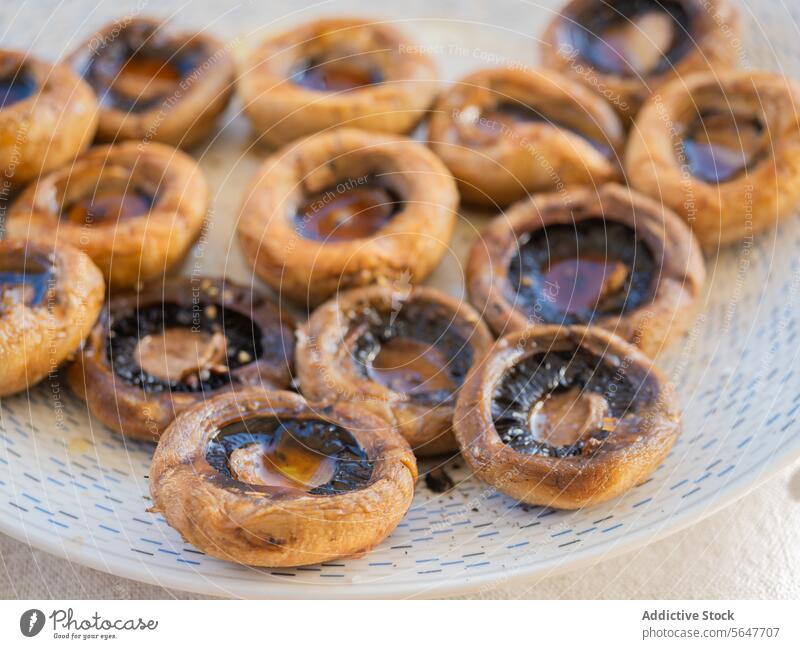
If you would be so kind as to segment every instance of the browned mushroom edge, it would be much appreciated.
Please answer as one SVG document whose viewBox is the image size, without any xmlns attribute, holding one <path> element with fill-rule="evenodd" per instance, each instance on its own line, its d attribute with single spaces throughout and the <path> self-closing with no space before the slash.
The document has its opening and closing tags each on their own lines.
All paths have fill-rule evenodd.
<svg viewBox="0 0 800 649">
<path fill-rule="evenodd" d="M 97 102 L 91 88 L 65 66 L 49 64 L 16 51 L 0 50 L 0 171 L 4 180 L 13 189 L 18 189 L 41 174 L 46 173 L 70 161 L 91 143 L 97 127 Z"/>
<path fill-rule="evenodd" d="M 625 133 L 619 117 L 605 100 L 576 81 L 551 71 L 534 71 L 498 68 L 477 71 L 458 81 L 436 102 L 430 121 L 428 135 L 431 147 L 443 160 L 457 178 L 462 199 L 474 205 L 504 205 L 538 191 L 552 190 L 565 185 L 584 184 L 594 185 L 619 178 Z"/>
<path fill-rule="evenodd" d="M 390 535 L 411 505 L 417 473 L 416 461 L 406 442 L 384 421 L 355 404 L 341 403 L 320 406 L 308 403 L 296 393 L 250 390 L 216 396 L 179 416 L 164 434 L 155 453 L 150 474 L 150 487 L 154 508 L 190 543 L 213 556 L 243 564 L 274 567 L 306 565 L 367 552 Z"/>
<path fill-rule="evenodd" d="M 290 385 L 293 362 L 293 320 L 281 307 L 262 294 L 228 280 L 193 277 L 165 279 L 139 292 L 114 297 L 91 333 L 83 353 L 69 369 L 68 379 L 71 389 L 87 402 L 89 410 L 103 423 L 127 436 L 149 440 L 156 440 L 177 414 L 217 393 L 240 390 L 254 385 L 277 390 Z"/>
<path fill-rule="evenodd" d="M 606 98 L 623 117 L 633 118 L 645 100 L 658 86 L 697 71 L 721 71 L 735 66 L 741 41 L 742 23 L 739 11 L 731 0 L 624 0 L 611 4 L 598 0 L 571 0 L 551 22 L 542 37 L 541 54 L 544 64 L 579 81 Z"/>
<path fill-rule="evenodd" d="M 193 159 L 176 149 L 157 143 L 126 142 L 118 145 L 94 147 L 66 166 L 42 177 L 23 192 L 12 204 L 7 217 L 7 230 L 10 236 L 22 237 L 33 236 L 56 244 L 68 243 L 86 252 L 100 268 L 113 288 L 130 288 L 162 275 L 182 260 L 201 232 L 208 205 L 208 188 L 204 175 Z"/>
<path fill-rule="evenodd" d="M 245 195 L 237 228 L 241 249 L 259 276 L 281 294 L 299 303 L 317 305 L 340 289 L 401 280 L 419 283 L 433 270 L 447 249 L 455 226 L 458 192 L 450 172 L 428 148 L 402 137 L 350 129 L 339 129 L 315 135 L 285 147 L 264 162 Z"/>
<path fill-rule="evenodd" d="M 102 306 L 105 288 L 101 273 L 86 255 L 68 246 L 62 246 L 55 250 L 44 242 L 6 240 L 0 242 L 0 396 L 6 396 L 25 389 L 52 373 L 79 348 L 94 324 Z"/>
<path fill-rule="evenodd" d="M 626 174 L 631 185 L 676 211 L 692 228 L 705 250 L 712 253 L 722 245 L 738 243 L 754 234 L 771 228 L 800 204 L 800 84 L 784 77 L 766 72 L 731 71 L 689 75 L 662 88 L 642 109 L 631 132 L 625 156 Z"/>
<path fill-rule="evenodd" d="M 398 285 L 385 287 L 373 286 L 341 293 L 314 311 L 310 319 L 298 332 L 297 363 L 300 391 L 311 400 L 337 400 L 354 401 L 373 411 L 395 426 L 410 444 L 417 456 L 431 456 L 456 450 L 452 432 L 452 420 L 456 396 L 469 368 L 486 352 L 492 342 L 491 334 L 476 312 L 467 304 L 432 288 Z"/>
<path fill-rule="evenodd" d="M 116 21 L 105 26 L 94 34 L 67 58 L 67 63 L 90 84 L 99 97 L 100 113 L 97 137 L 102 143 L 129 140 L 153 140 L 185 148 L 195 144 L 209 134 L 219 116 L 225 109 L 233 92 L 235 76 L 235 65 L 230 47 L 206 33 L 178 33 L 157 19 L 136 17 L 121 23 Z"/>
<path fill-rule="evenodd" d="M 432 60 L 417 48 L 408 46 L 413 41 L 390 25 L 353 18 L 329 18 L 308 23 L 267 39 L 246 58 L 241 66 L 238 87 L 248 117 L 264 142 L 271 146 L 279 146 L 302 136 L 340 126 L 390 133 L 408 133 L 414 128 L 434 99 L 438 87 L 436 68 Z"/>
<path fill-rule="evenodd" d="M 664 459 L 681 430 L 677 405 L 672 386 L 641 352 L 607 331 L 595 328 L 542 326 L 519 332 L 499 340 L 488 355 L 472 369 L 459 395 L 454 421 L 455 434 L 463 455 L 478 477 L 504 493 L 524 503 L 570 509 L 580 508 L 613 498 L 645 480 Z"/>
<path fill-rule="evenodd" d="M 468 260 L 467 282 L 470 299 L 498 336 L 538 324 L 591 324 L 606 328 L 654 357 L 668 341 L 687 329 L 698 310 L 705 277 L 705 268 L 699 245 L 688 228 L 675 214 L 648 198 L 619 185 L 607 184 L 597 190 L 575 188 L 566 193 L 539 195 L 521 202 L 493 220 L 474 243 Z"/>
</svg>

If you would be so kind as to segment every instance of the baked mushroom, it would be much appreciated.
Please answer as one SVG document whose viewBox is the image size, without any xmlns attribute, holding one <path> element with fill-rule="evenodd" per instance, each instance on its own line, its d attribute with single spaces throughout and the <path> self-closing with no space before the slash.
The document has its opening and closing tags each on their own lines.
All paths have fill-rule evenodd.
<svg viewBox="0 0 800 649">
<path fill-rule="evenodd" d="M 139 292 L 113 297 L 89 337 L 83 353 L 70 368 L 67 376 L 71 389 L 87 402 L 89 410 L 103 423 L 129 437 L 150 440 L 156 440 L 177 414 L 218 393 L 241 390 L 250 386 L 278 389 L 290 386 L 293 361 L 293 320 L 278 305 L 261 294 L 227 280 L 193 277 L 165 279 Z"/>
<path fill-rule="evenodd" d="M 306 565 L 363 553 L 377 545 L 393 531 L 411 505 L 417 472 L 416 462 L 406 442 L 384 421 L 355 404 L 344 403 L 316 406 L 293 392 L 249 390 L 217 396 L 180 415 L 161 438 L 150 471 L 150 487 L 154 508 L 190 543 L 212 556 L 243 564 L 274 567 Z"/>
<path fill-rule="evenodd" d="M 338 129 L 308 137 L 284 148 L 266 160 L 255 177 L 245 197 L 237 227 L 241 248 L 259 276 L 277 291 L 295 301 L 316 305 L 340 289 L 398 280 L 420 282 L 433 270 L 447 249 L 455 225 L 458 194 L 453 178 L 441 161 L 424 146 L 401 137 L 351 129 Z"/>
<path fill-rule="evenodd" d="M 0 242 L 0 398 L 28 388 L 55 371 L 70 355 L 77 351 L 93 326 L 102 306 L 104 294 L 104 283 L 101 273 L 86 255 L 68 246 L 62 246 L 55 250 L 43 243 L 32 241 L 6 240 Z"/>
<path fill-rule="evenodd" d="M 772 226 L 800 205 L 800 83 L 766 72 L 731 71 L 723 73 L 691 75 L 667 85 L 643 107 L 631 132 L 625 156 L 625 169 L 630 184 L 673 209 L 689 223 L 705 250 L 712 251 L 723 245 L 738 242 Z"/>
<path fill-rule="evenodd" d="M 619 178 L 624 134 L 620 119 L 604 99 L 570 78 L 548 71 L 531 71 L 498 68 L 478 71 L 460 80 L 438 100 L 431 117 L 428 134 L 430 145 L 457 178 L 462 200 L 477 205 L 506 205 L 533 192 L 552 190 L 565 185 L 600 183 Z"/>
<path fill-rule="evenodd" d="M 697 309 L 705 277 L 704 265 L 699 245 L 686 225 L 675 214 L 650 199 L 619 185 L 609 184 L 596 189 L 575 188 L 566 193 L 539 195 L 521 202 L 493 220 L 473 245 L 467 265 L 467 283 L 470 299 L 499 336 L 537 324 L 596 325 L 613 332 L 654 356 L 669 339 L 688 327 Z"/>
<path fill-rule="evenodd" d="M 620 0 L 613 2 L 602 0 L 571 0 L 551 22 L 543 35 L 541 53 L 545 65 L 574 78 L 605 97 L 622 116 L 633 118 L 642 104 L 655 89 L 666 82 L 699 71 L 719 71 L 734 67 L 737 61 L 742 27 L 739 12 L 730 0 Z"/>
<path fill-rule="evenodd" d="M 50 171 L 68 162 L 91 143 L 97 127 L 97 103 L 91 88 L 65 66 L 49 64 L 17 51 L 0 50 L 0 170 L 5 188 L 4 194 L 21 187 L 39 175 Z"/>
<path fill-rule="evenodd" d="M 488 355 L 471 370 L 459 396 L 453 425 L 462 454 L 479 478 L 523 503 L 569 509 L 576 509 L 609 500 L 645 480 L 664 459 L 681 430 L 678 408 L 671 385 L 640 351 L 610 333 L 597 328 L 544 326 L 527 329 L 499 340 Z"/>
<path fill-rule="evenodd" d="M 308 23 L 267 39 L 244 60 L 238 81 L 238 91 L 243 100 L 245 112 L 264 143 L 276 147 L 302 136 L 340 126 L 390 133 L 408 133 L 414 128 L 434 99 L 437 90 L 436 69 L 432 60 L 418 49 L 405 46 L 410 41 L 399 31 L 387 24 L 349 18 L 327 18 Z"/>
<path fill-rule="evenodd" d="M 417 456 L 430 456 L 456 450 L 452 432 L 452 421 L 456 395 L 469 369 L 488 349 L 492 342 L 490 331 L 470 306 L 432 288 L 398 284 L 394 286 L 371 286 L 342 293 L 314 311 L 308 322 L 298 331 L 297 366 L 300 390 L 308 399 L 355 401 L 392 423 L 409 443 Z"/>
<path fill-rule="evenodd" d="M 95 147 L 65 167 L 44 176 L 25 190 L 10 207 L 6 229 L 12 237 L 34 236 L 57 244 L 68 243 L 86 252 L 100 268 L 114 289 L 131 287 L 163 274 L 181 261 L 201 232 L 208 205 L 208 188 L 202 171 L 190 157 L 166 145 L 126 142 L 118 145 Z"/>
<path fill-rule="evenodd" d="M 206 33 L 177 33 L 156 19 L 137 17 L 129 20 L 110 23 L 94 34 L 67 58 L 67 63 L 91 85 L 99 97 L 100 115 L 97 137 L 100 142 L 112 142 L 126 140 L 152 140 L 186 148 L 203 139 L 212 129 L 219 115 L 225 110 L 234 89 L 235 67 L 232 54 L 227 46 Z"/>
</svg>

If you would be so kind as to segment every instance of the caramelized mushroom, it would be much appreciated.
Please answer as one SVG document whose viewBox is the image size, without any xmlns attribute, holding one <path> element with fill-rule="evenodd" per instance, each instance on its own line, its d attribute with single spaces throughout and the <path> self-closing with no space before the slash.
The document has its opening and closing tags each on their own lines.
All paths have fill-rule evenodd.
<svg viewBox="0 0 800 649">
<path fill-rule="evenodd" d="M 706 250 L 713 251 L 721 245 L 739 242 L 755 233 L 769 228 L 800 205 L 800 84 L 785 78 L 765 72 L 735 71 L 723 73 L 690 75 L 666 86 L 643 107 L 632 130 L 625 157 L 625 169 L 631 185 L 669 206 L 687 221 Z"/>
<path fill-rule="evenodd" d="M 671 211 L 623 186 L 608 184 L 596 190 L 575 188 L 566 193 L 540 195 L 519 203 L 491 222 L 471 249 L 467 270 L 467 284 L 471 300 L 499 336 L 537 324 L 595 324 L 637 345 L 649 355 L 655 355 L 669 339 L 686 329 L 695 314 L 706 274 L 699 246 L 688 227 Z"/>
<path fill-rule="evenodd" d="M 428 456 L 455 450 L 451 429 L 455 398 L 470 366 L 485 353 L 493 341 L 487 327 L 471 307 L 432 288 L 397 284 L 393 286 L 372 286 L 342 293 L 317 309 L 303 328 L 298 332 L 297 365 L 301 393 L 313 400 L 332 400 L 355 401 L 392 423 L 411 445 L 417 456 Z"/>
<path fill-rule="evenodd" d="M 55 250 L 46 244 L 34 241 L 0 240 L 0 398 L 30 387 L 54 371 L 72 354 L 77 351 L 94 324 L 103 303 L 104 283 L 100 272 L 86 255 L 68 246 L 62 246 Z"/>
<path fill-rule="evenodd" d="M 137 293 L 115 296 L 90 335 L 82 356 L 68 371 L 69 386 L 87 402 L 91 412 L 103 423 L 129 437 L 152 440 L 157 438 L 177 414 L 215 394 L 230 391 L 237 392 L 249 386 L 260 386 L 270 389 L 286 388 L 290 383 L 293 360 L 293 321 L 280 307 L 264 296 L 227 280 L 194 277 L 168 279 Z"/>
<path fill-rule="evenodd" d="M 435 65 L 429 57 L 405 45 L 410 40 L 391 26 L 357 19 L 335 18 L 314 21 L 268 39 L 250 54 L 243 64 L 238 82 L 246 113 L 263 140 L 271 146 L 279 146 L 302 136 L 340 126 L 390 133 L 408 133 L 414 128 L 434 99 L 437 88 Z"/>
<path fill-rule="evenodd" d="M 212 556 L 243 564 L 274 567 L 306 565 L 367 552 L 391 534 L 410 506 L 417 474 L 416 462 L 406 442 L 387 423 L 357 405 L 343 402 L 322 406 L 309 404 L 297 394 L 252 389 L 214 397 L 179 416 L 162 436 L 154 456 L 149 480 L 154 507 L 187 541 Z"/>
<path fill-rule="evenodd" d="M 575 81 L 553 72 L 504 69 L 489 69 L 473 73 L 458 82 L 438 100 L 431 118 L 429 130 L 430 145 L 457 178 L 463 201 L 479 205 L 505 205 L 531 193 L 574 184 L 595 184 L 618 178 L 620 171 L 618 157 L 624 142 L 624 131 L 618 116 L 604 100 Z"/>
<path fill-rule="evenodd" d="M 7 194 L 10 189 L 18 189 L 39 175 L 50 171 L 68 162 L 91 143 L 97 127 L 97 105 L 93 91 L 65 66 L 48 64 L 15 51 L 0 50 L 0 169 Z"/>
<path fill-rule="evenodd" d="M 671 385 L 641 352 L 614 335 L 598 328 L 542 326 L 525 330 L 499 340 L 488 355 L 471 370 L 459 395 L 454 421 L 455 434 L 464 457 L 481 479 L 523 503 L 569 509 L 581 508 L 613 498 L 645 480 L 663 460 L 680 432 L 679 412 Z"/>
<path fill-rule="evenodd" d="M 730 0 L 621 0 L 611 3 L 601 0 L 571 0 L 550 24 L 543 37 L 541 54 L 545 65 L 570 76 L 606 97 L 621 115 L 633 118 L 644 101 L 658 86 L 697 71 L 721 71 L 733 67 L 737 59 L 737 47 L 740 42 L 741 22 L 739 12 Z"/>
<path fill-rule="evenodd" d="M 218 116 L 225 110 L 233 91 L 235 68 L 232 55 L 224 44 L 206 33 L 176 33 L 158 20 L 139 17 L 122 22 L 116 21 L 102 28 L 67 58 L 68 64 L 90 84 L 97 94 L 100 102 L 100 118 L 97 136 L 102 143 L 126 140 L 152 140 L 186 148 L 204 138 L 212 129 Z"/>
<path fill-rule="evenodd" d="M 318 304 L 339 289 L 393 281 L 420 282 L 431 272 L 447 249 L 455 224 L 458 195 L 453 178 L 436 156 L 423 146 L 399 136 L 383 135 L 352 129 L 340 129 L 301 140 L 272 155 L 261 167 L 245 198 L 237 228 L 242 250 L 258 275 L 280 293 L 301 303 Z"/>
<path fill-rule="evenodd" d="M 201 170 L 189 156 L 165 145 L 128 142 L 117 145 L 95 147 L 68 165 L 43 177 L 24 191 L 12 205 L 8 217 L 7 229 L 12 237 L 35 236 L 48 241 L 71 244 L 87 253 L 101 269 L 113 288 L 131 287 L 163 274 L 181 261 L 201 231 L 208 205 L 208 188 Z"/>
</svg>

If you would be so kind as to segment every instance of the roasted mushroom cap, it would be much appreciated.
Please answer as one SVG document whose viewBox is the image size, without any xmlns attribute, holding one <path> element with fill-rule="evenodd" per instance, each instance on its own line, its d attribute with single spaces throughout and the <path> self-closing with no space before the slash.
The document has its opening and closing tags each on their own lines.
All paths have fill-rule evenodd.
<svg viewBox="0 0 800 649">
<path fill-rule="evenodd" d="M 574 80 L 553 72 L 504 69 L 489 69 L 473 73 L 458 82 L 438 100 L 431 118 L 428 137 L 431 147 L 440 156 L 459 182 L 459 189 L 463 200 L 478 205 L 505 205 L 531 193 L 573 184 L 596 184 L 615 179 L 620 175 L 619 155 L 624 142 L 624 130 L 617 115 L 606 101 Z"/>
<path fill-rule="evenodd" d="M 186 540 L 210 555 L 243 564 L 275 567 L 305 565 L 367 552 L 391 533 L 411 504 L 417 472 L 414 456 L 406 443 L 387 423 L 357 405 L 343 402 L 317 407 L 294 393 L 249 390 L 214 397 L 179 416 L 161 438 L 153 459 L 149 482 L 154 506 Z"/>
<path fill-rule="evenodd" d="M 544 64 L 574 78 L 603 95 L 621 115 L 633 118 L 642 104 L 655 88 L 666 82 L 697 71 L 721 71 L 732 67 L 736 64 L 741 24 L 740 13 L 730 0 L 623 0 L 610 3 L 600 0 L 572 0 L 550 24 L 543 35 L 541 52 Z"/>
<path fill-rule="evenodd" d="M 765 72 L 731 71 L 714 74 L 690 75 L 667 85 L 643 107 L 631 132 L 625 156 L 625 170 L 631 185 L 669 206 L 687 221 L 705 249 L 711 251 L 771 227 L 800 204 L 800 84 L 783 77 Z"/>
<path fill-rule="evenodd" d="M 158 20 L 138 17 L 124 22 L 114 22 L 101 29 L 67 58 L 68 64 L 90 84 L 97 94 L 100 102 L 100 116 L 97 138 L 102 142 L 129 140 L 154 140 L 175 146 L 188 147 L 205 137 L 212 129 L 217 118 L 224 110 L 233 92 L 235 73 L 233 57 L 227 46 L 205 33 L 175 33 Z"/>
<path fill-rule="evenodd" d="M 201 170 L 189 156 L 165 145 L 127 142 L 118 145 L 95 147 L 68 165 L 41 178 L 25 190 L 12 205 L 8 217 L 7 229 L 11 236 L 24 237 L 33 236 L 59 244 L 68 243 L 86 252 L 101 269 L 113 288 L 131 287 L 161 275 L 182 260 L 201 231 L 208 205 L 208 188 Z"/>
<path fill-rule="evenodd" d="M 7 240 L 0 242 L 0 397 L 12 394 L 33 385 L 59 367 L 72 353 L 76 352 L 94 324 L 102 306 L 105 289 L 101 273 L 86 255 L 68 246 L 62 246 L 55 250 L 44 242 Z"/>
<path fill-rule="evenodd" d="M 5 183 L 14 189 L 18 189 L 37 176 L 50 171 L 70 161 L 92 141 L 97 127 L 97 106 L 95 96 L 90 87 L 63 65 L 52 65 L 13 51 L 0 50 L 0 170 Z"/>
<path fill-rule="evenodd" d="M 398 136 L 383 135 L 352 129 L 340 129 L 301 140 L 274 154 L 263 164 L 246 195 L 237 228 L 242 249 L 260 277 L 281 294 L 301 303 L 318 304 L 338 290 L 380 282 L 403 281 L 420 282 L 431 272 L 447 249 L 455 224 L 458 195 L 453 178 L 444 165 L 424 146 Z"/>
<path fill-rule="evenodd" d="M 407 46 L 409 39 L 391 26 L 358 19 L 338 18 L 314 21 L 266 40 L 244 61 L 238 81 L 239 92 L 243 99 L 245 112 L 265 143 L 277 147 L 302 136 L 340 126 L 390 133 L 407 133 L 412 130 L 434 99 L 437 87 L 435 65 L 429 57 Z"/>
<path fill-rule="evenodd" d="M 665 457 L 680 432 L 679 413 L 671 385 L 641 352 L 612 334 L 597 328 L 543 326 L 525 330 L 499 340 L 483 361 L 473 367 L 459 395 L 454 421 L 455 434 L 463 455 L 478 477 L 523 503 L 573 509 L 609 500 L 646 479 Z"/>
<path fill-rule="evenodd" d="M 619 185 L 608 184 L 596 190 L 576 188 L 564 193 L 541 195 L 519 203 L 492 221 L 473 245 L 467 266 L 467 283 L 471 301 L 499 336 L 537 324 L 592 324 L 603 327 L 654 356 L 667 341 L 688 327 L 697 309 L 706 273 L 700 249 L 689 228 L 675 214 L 648 198 Z"/>
<path fill-rule="evenodd" d="M 393 423 L 410 444 L 417 455 L 435 455 L 456 449 L 451 430 L 455 398 L 470 366 L 482 356 L 491 344 L 492 338 L 486 326 L 470 306 L 431 288 L 397 284 L 393 286 L 373 286 L 342 293 L 317 309 L 298 334 L 297 357 L 300 391 L 310 399 L 355 401 Z"/>
<path fill-rule="evenodd" d="M 177 414 L 217 393 L 240 390 L 251 385 L 280 390 L 290 385 L 293 360 L 293 321 L 274 302 L 248 288 L 226 280 L 194 277 L 168 279 L 136 293 L 114 297 L 90 336 L 81 358 L 70 368 L 68 376 L 70 387 L 87 402 L 91 412 L 106 425 L 131 437 L 152 440 L 157 438 Z"/>
</svg>

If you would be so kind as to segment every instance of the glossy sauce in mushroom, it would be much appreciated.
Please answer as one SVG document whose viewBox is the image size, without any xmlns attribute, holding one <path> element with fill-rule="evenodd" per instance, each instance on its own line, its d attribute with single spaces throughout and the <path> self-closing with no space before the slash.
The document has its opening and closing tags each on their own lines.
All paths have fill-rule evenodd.
<svg viewBox="0 0 800 649">
<path fill-rule="evenodd" d="M 581 348 L 576 350 L 554 350 L 528 355 L 507 370 L 494 390 L 492 402 L 492 418 L 496 431 L 504 443 L 520 453 L 557 457 L 580 455 L 590 439 L 603 440 L 615 431 L 617 420 L 627 415 L 634 415 L 653 398 L 653 389 L 649 382 L 638 383 L 630 378 L 625 371 L 608 360 Z"/>
<path fill-rule="evenodd" d="M 253 320 L 233 309 L 225 309 L 218 305 L 198 302 L 197 305 L 181 305 L 173 303 L 145 305 L 133 312 L 116 315 L 110 326 L 106 346 L 108 360 L 115 374 L 129 384 L 141 387 L 147 392 L 156 393 L 168 390 L 174 392 L 193 392 L 213 390 L 229 384 L 235 379 L 231 372 L 260 358 L 263 354 L 261 329 Z"/>
<path fill-rule="evenodd" d="M 738 116 L 730 112 L 704 112 L 689 125 L 683 143 L 683 148 L 689 169 L 696 178 L 711 183 L 721 183 L 731 180 L 761 161 L 769 152 L 768 137 L 761 121 L 754 117 Z"/>
<path fill-rule="evenodd" d="M 538 123 L 548 125 L 578 135 L 607 158 L 612 156 L 613 150 L 608 144 L 586 133 L 584 129 L 578 126 L 579 119 L 570 120 L 565 108 L 548 110 L 539 110 L 521 101 L 504 100 L 482 111 L 466 109 L 462 111 L 460 119 L 468 121 L 475 118 L 473 125 L 477 127 L 477 131 L 473 131 L 468 143 L 475 145 L 488 144 L 496 141 L 499 137 L 508 135 L 517 125 Z M 590 119 L 587 114 L 586 119 Z"/>
<path fill-rule="evenodd" d="M 320 495 L 328 495 L 356 490 L 367 486 L 372 476 L 372 465 L 363 449 L 351 432 L 338 425 L 321 419 L 259 417 L 234 422 L 222 427 L 209 443 L 206 452 L 206 461 L 223 476 L 253 487 L 272 487 L 302 491 Z"/>
<path fill-rule="evenodd" d="M 9 254 L 0 256 L 0 312 L 4 307 L 21 304 L 30 307 L 35 307 L 42 304 L 54 279 L 54 272 L 52 266 L 44 260 L 32 255 L 26 256 L 23 250 L 16 250 Z"/>
<path fill-rule="evenodd" d="M 132 188 L 118 190 L 98 188 L 93 194 L 74 201 L 64 207 L 61 212 L 61 218 L 74 223 L 88 225 L 98 222 L 116 222 L 145 215 L 150 211 L 154 203 L 153 197 L 143 191 Z"/>
<path fill-rule="evenodd" d="M 515 306 L 540 322 L 572 324 L 588 324 L 597 317 L 623 314 L 641 306 L 651 299 L 656 272 L 656 260 L 647 245 L 637 237 L 633 229 L 620 223 L 606 222 L 599 218 L 590 218 L 571 225 L 560 224 L 548 226 L 520 238 L 519 247 L 509 263 L 510 299 Z"/>
<path fill-rule="evenodd" d="M 676 0 L 623 0 L 615 3 L 597 2 L 588 7 L 572 22 L 565 23 L 563 29 L 567 31 L 568 40 L 582 58 L 599 71 L 626 77 L 657 74 L 667 70 L 685 56 L 691 47 L 691 17 L 682 3 Z"/>
<path fill-rule="evenodd" d="M 450 400 L 461 385 L 472 362 L 472 350 L 452 316 L 437 305 L 420 300 L 399 301 L 393 314 L 381 314 L 371 311 L 364 314 L 364 322 L 355 324 L 362 330 L 355 343 L 354 358 L 357 366 L 365 377 L 399 393 L 407 395 L 417 402 L 432 405 Z"/>
<path fill-rule="evenodd" d="M 335 186 L 322 191 L 306 198 L 296 211 L 295 220 L 298 231 L 304 238 L 320 241 L 346 241 L 369 237 L 386 225 L 401 208 L 401 200 L 393 190 L 372 176 L 363 179 L 344 181 Z"/>
<path fill-rule="evenodd" d="M 317 91 L 338 92 L 351 90 L 383 82 L 383 74 L 371 62 L 365 61 L 363 56 L 351 55 L 328 59 L 318 58 L 312 58 L 305 62 L 292 78 L 295 83 L 308 89 Z"/>
<path fill-rule="evenodd" d="M 11 106 L 30 97 L 36 92 L 37 86 L 35 79 L 31 73 L 26 70 L 24 66 L 7 73 L 0 73 L 0 110 Z"/>
</svg>

